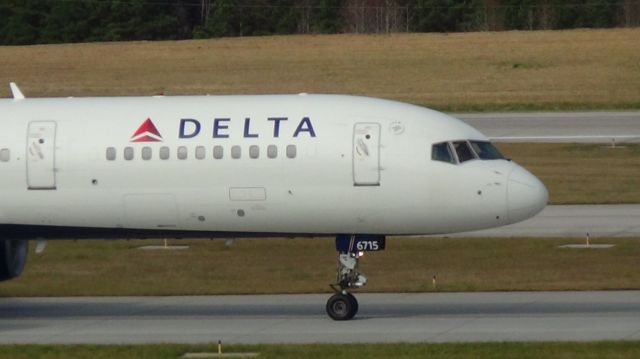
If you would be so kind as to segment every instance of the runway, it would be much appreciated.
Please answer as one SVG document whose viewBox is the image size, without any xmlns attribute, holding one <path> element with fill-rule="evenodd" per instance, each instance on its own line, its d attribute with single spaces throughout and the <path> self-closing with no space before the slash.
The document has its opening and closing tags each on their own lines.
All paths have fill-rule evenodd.
<svg viewBox="0 0 640 359">
<path fill-rule="evenodd" d="M 616 291 L 612 292 L 533 292 L 477 293 L 387 294 L 359 294 L 360 311 L 356 319 L 348 322 L 334 322 L 323 313 L 327 295 L 204 296 L 186 297 L 36 298 L 0 298 L 0 343 L 201 343 L 222 340 L 226 343 L 322 343 L 504 341 L 640 339 L 640 291 Z"/>
<path fill-rule="evenodd" d="M 596 111 L 592 112 L 542 112 L 520 113 L 474 113 L 452 114 L 453 116 L 463 120 L 495 141 L 508 142 L 583 142 L 610 143 L 614 138 L 616 142 L 640 142 L 640 111 L 601 112 Z"/>
<path fill-rule="evenodd" d="M 451 236 L 462 237 L 478 236 L 489 237 L 585 237 L 588 232 L 591 237 L 640 237 L 640 204 L 616 204 L 614 205 L 550 205 L 537 215 L 525 221 L 506 226 L 479 231 L 462 233 Z"/>
</svg>

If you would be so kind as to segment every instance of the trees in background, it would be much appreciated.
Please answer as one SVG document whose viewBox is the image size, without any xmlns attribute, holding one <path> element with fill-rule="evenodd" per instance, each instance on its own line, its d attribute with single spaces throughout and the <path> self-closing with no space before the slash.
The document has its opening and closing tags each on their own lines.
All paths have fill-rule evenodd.
<svg viewBox="0 0 640 359">
<path fill-rule="evenodd" d="M 585 27 L 625 27 L 640 26 L 640 0 L 490 0 L 238 0 L 3 0 L 0 4 L 0 44 L 26 44 L 101 41 L 180 39 L 231 36 L 245 36 L 304 33 L 339 33 L 435 32 L 558 29 Z"/>
<path fill-rule="evenodd" d="M 603 0 L 573 1 L 569 2 L 558 0 L 504 0 L 502 4 L 502 13 L 505 28 L 529 30 L 536 29 L 561 29 L 590 27 L 603 28 L 625 25 L 621 15 L 625 10 L 623 4 L 617 1 Z"/>
<path fill-rule="evenodd" d="M 0 4 L 0 43 L 7 44 L 64 43 L 69 42 L 171 39 L 190 38 L 192 34 L 192 24 L 194 20 L 192 4 L 187 0 L 156 0 L 152 2 L 146 0 L 4 0 Z"/>
<path fill-rule="evenodd" d="M 485 1 L 473 0 L 417 0 L 411 16 L 413 20 L 412 29 L 421 32 L 443 32 L 466 31 L 480 29 L 479 25 L 483 22 L 477 16 L 485 13 Z"/>
</svg>

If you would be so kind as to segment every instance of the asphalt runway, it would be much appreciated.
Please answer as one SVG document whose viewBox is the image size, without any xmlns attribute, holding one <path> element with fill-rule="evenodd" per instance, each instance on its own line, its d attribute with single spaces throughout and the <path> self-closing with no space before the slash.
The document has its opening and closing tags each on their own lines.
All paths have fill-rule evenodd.
<svg viewBox="0 0 640 359">
<path fill-rule="evenodd" d="M 328 295 L 201 296 L 187 297 L 33 298 L 0 298 L 0 343 L 201 343 L 222 341 L 226 343 L 319 343 L 408 342 L 508 341 L 640 339 L 640 291 L 615 291 L 611 292 L 532 292 L 476 293 L 388 294 L 359 294 L 360 311 L 356 319 L 348 322 L 334 322 L 325 315 L 324 306 Z"/>
<path fill-rule="evenodd" d="M 587 233 L 593 238 L 600 237 L 640 237 L 640 204 L 617 204 L 613 205 L 552 205 L 548 206 L 536 216 L 523 222 L 501 227 L 480 231 L 462 233 L 451 236 L 462 237 L 476 236 L 491 237 L 586 237 Z"/>
<path fill-rule="evenodd" d="M 463 120 L 495 141 L 506 142 L 573 142 L 610 143 L 615 139 L 616 143 L 623 142 L 629 142 L 640 143 L 640 111 L 610 112 L 599 112 L 542 112 L 520 113 L 469 113 L 452 115 Z"/>
</svg>

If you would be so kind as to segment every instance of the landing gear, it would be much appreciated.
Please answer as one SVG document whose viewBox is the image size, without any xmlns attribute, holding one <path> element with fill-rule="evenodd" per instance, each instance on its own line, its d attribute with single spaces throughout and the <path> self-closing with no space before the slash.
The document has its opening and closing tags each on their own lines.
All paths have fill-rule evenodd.
<svg viewBox="0 0 640 359">
<path fill-rule="evenodd" d="M 327 313 L 332 319 L 340 321 L 352 319 L 357 314 L 359 307 L 358 302 L 354 295 L 348 292 L 349 289 L 362 287 L 367 283 L 367 279 L 364 275 L 357 271 L 358 260 L 360 255 L 357 253 L 340 253 L 338 257 L 338 270 L 337 283 L 330 286 L 337 292 L 327 300 L 326 309 Z"/>
<path fill-rule="evenodd" d="M 349 320 L 353 318 L 358 312 L 359 306 L 358 302 L 353 294 L 349 293 L 349 290 L 360 288 L 367 283 L 367 279 L 363 274 L 358 271 L 358 261 L 364 252 L 385 250 L 385 236 L 381 235 L 338 235 L 336 238 L 336 249 L 338 252 L 337 279 L 335 284 L 329 285 L 336 293 L 328 299 L 326 306 L 326 312 L 333 319 L 338 321 Z"/>
</svg>

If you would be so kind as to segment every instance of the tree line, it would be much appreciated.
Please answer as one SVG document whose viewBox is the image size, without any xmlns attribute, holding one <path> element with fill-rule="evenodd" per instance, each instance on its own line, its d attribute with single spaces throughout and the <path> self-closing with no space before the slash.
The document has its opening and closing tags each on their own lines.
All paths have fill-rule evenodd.
<svg viewBox="0 0 640 359">
<path fill-rule="evenodd" d="M 184 39 L 235 36 L 250 36 L 280 34 L 334 33 L 444 32 L 556 29 L 582 28 L 635 27 L 640 25 L 640 0 L 372 0 L 122 0 L 3 0 L 0 4 L 0 44 L 28 44 L 108 41 Z"/>
</svg>

